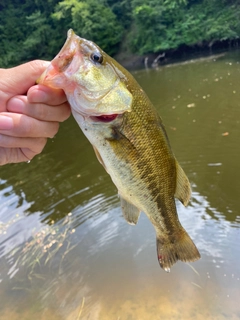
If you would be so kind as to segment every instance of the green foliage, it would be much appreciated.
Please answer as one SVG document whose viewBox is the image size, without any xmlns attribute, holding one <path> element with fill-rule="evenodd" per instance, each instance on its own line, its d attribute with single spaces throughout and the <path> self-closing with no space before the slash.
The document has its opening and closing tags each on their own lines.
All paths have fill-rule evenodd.
<svg viewBox="0 0 240 320">
<path fill-rule="evenodd" d="M 64 40 L 66 35 L 66 32 L 62 38 L 58 46 L 56 40 L 60 39 L 50 15 L 51 14 L 50 5 L 52 5 L 52 11 L 58 0 L 48 0 L 44 1 L 38 0 L 33 1 L 29 0 L 24 1 L 10 0 L 1 8 L 0 6 L 0 30 L 1 34 L 0 41 L 0 66 L 4 67 L 11 66 L 33 59 L 43 58 L 48 59 L 52 58 L 60 47 Z"/>
<path fill-rule="evenodd" d="M 147 3 L 143 0 L 132 0 L 133 14 L 134 23 L 131 34 L 129 36 L 129 42 L 132 43 L 132 50 L 141 54 L 152 52 L 156 52 L 179 48 L 182 45 L 198 45 L 209 44 L 210 46 L 217 41 L 230 40 L 239 38 L 240 24 L 239 20 L 240 8 L 236 3 L 231 5 L 226 1 L 213 0 L 191 1 L 181 0 L 175 1 L 165 0 L 152 0 Z"/>
<path fill-rule="evenodd" d="M 107 0 L 107 2 L 113 12 L 117 18 L 118 22 L 126 29 L 131 25 L 132 18 L 131 9 L 131 1 L 127 0 Z"/>
<path fill-rule="evenodd" d="M 80 36 L 94 41 L 107 52 L 112 55 L 118 51 L 121 44 L 125 42 L 121 47 L 134 53 L 143 54 L 151 52 L 158 52 L 177 49 L 183 45 L 192 46 L 212 46 L 215 42 L 238 39 L 240 34 L 240 0 L 106 0 L 65 0 L 61 1 L 55 0 L 9 0 L 0 3 L 0 67 L 9 66 L 18 64 L 25 61 L 38 58 L 47 59 L 52 59 L 64 43 L 68 29 L 73 28 Z"/>
<path fill-rule="evenodd" d="M 123 28 L 118 21 L 116 16 L 108 5 L 105 1 L 93 0 L 82 1 L 74 0 L 64 0 L 58 4 L 55 12 L 52 17 L 56 19 L 60 22 L 66 22 L 71 21 L 71 25 L 75 32 L 82 37 L 89 39 L 96 42 L 104 50 L 111 54 L 115 53 L 117 48 L 115 46 L 119 44 L 122 38 Z"/>
<path fill-rule="evenodd" d="M 8 3 L 0 9 L 0 35 L 1 33 L 0 42 L 0 65 L 6 66 L 13 61 L 17 61 L 21 59 L 21 48 L 24 37 L 24 33 L 26 32 L 26 28 L 23 24 L 22 28 L 19 28 L 19 22 L 21 19 L 22 14 L 22 10 L 14 5 L 14 3 Z"/>
<path fill-rule="evenodd" d="M 183 0 L 175 1 L 153 0 L 148 2 L 148 4 L 143 0 L 132 0 L 133 12 L 133 16 L 135 27 L 130 36 L 132 39 L 133 50 L 143 54 L 149 52 L 157 52 L 161 50 L 167 50 L 178 46 L 179 23 L 183 15 L 183 10 L 188 2 Z"/>
</svg>

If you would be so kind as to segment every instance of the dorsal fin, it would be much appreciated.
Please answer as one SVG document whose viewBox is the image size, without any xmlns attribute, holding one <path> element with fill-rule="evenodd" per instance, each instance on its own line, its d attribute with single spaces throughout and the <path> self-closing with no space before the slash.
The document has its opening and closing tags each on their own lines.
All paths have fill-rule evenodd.
<svg viewBox="0 0 240 320">
<path fill-rule="evenodd" d="M 183 204 L 185 206 L 187 206 L 191 196 L 191 188 L 190 183 L 186 175 L 181 167 L 177 161 L 176 159 L 176 174 L 177 172 L 176 179 L 176 184 L 175 197 L 180 200 Z"/>
<path fill-rule="evenodd" d="M 124 217 L 128 223 L 133 225 L 137 224 L 138 219 L 140 214 L 140 210 L 135 206 L 130 203 L 126 200 L 120 195 L 121 204 L 122 212 Z"/>
</svg>

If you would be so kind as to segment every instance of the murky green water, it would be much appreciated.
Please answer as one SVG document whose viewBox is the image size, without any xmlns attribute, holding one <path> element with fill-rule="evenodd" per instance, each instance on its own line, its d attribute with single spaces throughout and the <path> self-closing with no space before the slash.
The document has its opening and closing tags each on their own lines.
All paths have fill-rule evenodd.
<svg viewBox="0 0 240 320">
<path fill-rule="evenodd" d="M 187 208 L 177 203 L 180 219 L 201 252 L 202 259 L 192 264 L 177 263 L 168 274 L 161 270 L 156 259 L 155 233 L 151 224 L 143 213 L 136 227 L 128 225 L 122 217 L 116 190 L 110 179 L 96 159 L 91 147 L 72 118 L 64 123 L 55 139 L 50 140 L 44 152 L 30 163 L 5 166 L 0 169 L 0 320 L 30 319 L 69 320 L 89 319 L 93 320 L 232 319 L 240 319 L 240 194 L 239 145 L 240 121 L 240 52 L 234 52 L 223 57 L 166 67 L 155 70 L 134 72 L 136 77 L 156 106 L 165 123 L 174 152 L 190 179 L 193 191 L 191 203 Z"/>
</svg>

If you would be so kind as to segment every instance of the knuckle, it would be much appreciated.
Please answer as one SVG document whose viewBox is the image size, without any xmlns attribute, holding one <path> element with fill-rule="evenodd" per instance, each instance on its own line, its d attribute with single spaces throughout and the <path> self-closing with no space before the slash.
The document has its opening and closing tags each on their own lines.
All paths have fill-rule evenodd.
<svg viewBox="0 0 240 320">
<path fill-rule="evenodd" d="M 37 138 L 37 140 L 35 144 L 35 148 L 34 150 L 36 154 L 38 154 L 42 152 L 47 142 L 47 139 L 45 138 Z"/>
<path fill-rule="evenodd" d="M 68 103 L 64 103 L 63 108 L 62 106 L 61 118 L 60 122 L 62 122 L 66 120 L 70 117 L 71 113 L 71 111 L 70 107 Z"/>
<path fill-rule="evenodd" d="M 27 137 L 31 137 L 33 134 L 34 131 L 35 133 L 36 125 L 35 127 L 33 121 L 30 120 L 32 119 L 29 119 L 25 122 L 27 123 L 22 124 L 19 129 L 21 129 L 22 132 L 23 130 L 23 136 Z"/>
<path fill-rule="evenodd" d="M 33 158 L 37 153 L 31 149 L 23 147 L 25 148 L 19 148 L 19 153 L 20 153 L 18 157 L 20 161 L 20 162 L 32 160 Z"/>
<path fill-rule="evenodd" d="M 5 136 L 2 134 L 0 134 L 0 148 L 6 147 L 6 136 Z"/>
<path fill-rule="evenodd" d="M 33 70 L 37 70 L 38 73 L 39 71 L 39 69 L 43 71 L 48 67 L 49 63 L 50 62 L 42 60 L 36 59 L 29 62 L 29 63 L 31 67 Z"/>
<path fill-rule="evenodd" d="M 59 123 L 57 122 L 52 122 L 51 125 L 51 129 L 48 136 L 49 138 L 53 138 L 55 136 L 59 129 Z"/>
<path fill-rule="evenodd" d="M 7 160 L 6 150 L 5 149 L 0 147 L 0 166 L 4 165 L 8 163 Z"/>
<path fill-rule="evenodd" d="M 37 106 L 37 110 L 36 111 L 37 113 L 36 117 L 41 120 L 47 120 L 48 118 L 48 109 L 45 105 L 40 104 Z"/>
</svg>

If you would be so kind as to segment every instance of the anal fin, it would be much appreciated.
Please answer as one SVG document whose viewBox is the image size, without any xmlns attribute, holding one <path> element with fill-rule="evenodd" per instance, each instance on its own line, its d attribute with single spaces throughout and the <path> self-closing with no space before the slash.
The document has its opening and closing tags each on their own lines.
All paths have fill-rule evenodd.
<svg viewBox="0 0 240 320">
<path fill-rule="evenodd" d="M 176 184 L 175 197 L 181 201 L 184 206 L 187 206 L 191 196 L 191 188 L 190 183 L 186 175 L 181 167 L 177 161 L 176 162 L 176 174 L 177 172 Z"/>
<path fill-rule="evenodd" d="M 128 223 L 133 225 L 137 224 L 138 219 L 140 214 L 140 210 L 135 206 L 126 200 L 121 196 L 120 196 L 122 212 L 124 217 Z"/>
</svg>

